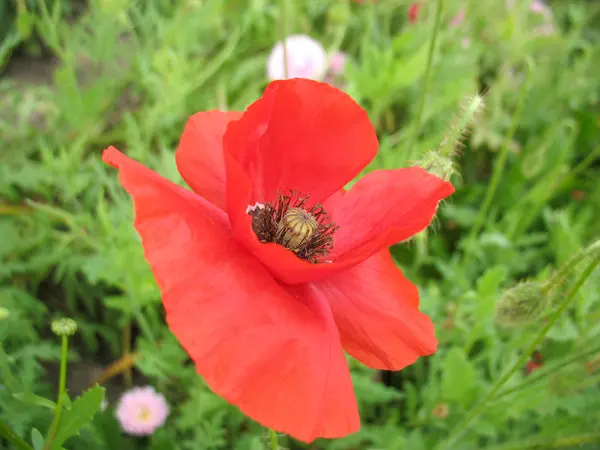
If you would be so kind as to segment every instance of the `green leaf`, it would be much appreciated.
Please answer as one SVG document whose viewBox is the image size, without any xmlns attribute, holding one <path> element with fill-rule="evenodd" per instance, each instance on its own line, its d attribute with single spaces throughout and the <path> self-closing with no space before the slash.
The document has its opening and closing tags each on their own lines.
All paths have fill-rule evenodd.
<svg viewBox="0 0 600 450">
<path fill-rule="evenodd" d="M 53 442 L 52 449 L 57 449 L 69 438 L 75 435 L 78 435 L 81 428 L 92 420 L 97 411 L 99 410 L 105 394 L 105 389 L 99 386 L 95 386 L 73 401 L 71 409 L 64 411 L 62 416 L 56 436 Z"/>
<path fill-rule="evenodd" d="M 32 393 L 26 392 L 17 393 L 13 394 L 13 398 L 14 397 L 26 403 L 44 407 L 52 410 L 56 407 L 56 403 L 50 400 Z"/>
<path fill-rule="evenodd" d="M 427 45 L 422 45 L 418 50 L 409 56 L 404 58 L 398 58 L 394 66 L 394 76 L 393 81 L 396 88 L 413 86 L 425 71 L 427 57 L 429 49 Z"/>
<path fill-rule="evenodd" d="M 491 267 L 486 270 L 482 276 L 476 281 L 477 291 L 480 297 L 485 298 L 490 296 L 497 297 L 501 292 L 500 287 L 506 278 L 507 272 L 505 265 Z"/>
<path fill-rule="evenodd" d="M 2 436 L 13 445 L 13 448 L 20 450 L 31 450 L 32 448 L 31 446 L 16 434 L 14 430 L 4 423 L 5 422 L 0 421 L 0 436 Z"/>
<path fill-rule="evenodd" d="M 176 448 L 173 436 L 167 433 L 167 431 L 163 429 L 158 429 L 152 437 L 151 450 L 176 450 Z"/>
<path fill-rule="evenodd" d="M 34 428 L 33 428 L 31 432 L 31 439 L 33 444 L 34 450 L 43 450 L 44 444 L 44 439 L 42 435 L 38 429 Z"/>
<path fill-rule="evenodd" d="M 16 22 L 17 28 L 21 38 L 25 40 L 29 39 L 32 33 L 33 28 L 35 20 L 35 16 L 27 11 L 23 11 L 18 14 Z"/>
<path fill-rule="evenodd" d="M 97 414 L 94 418 L 94 427 L 103 445 L 100 447 L 104 450 L 121 449 L 127 449 L 129 447 L 122 431 L 113 411 L 107 409 Z"/>
<path fill-rule="evenodd" d="M 566 316 L 560 318 L 550 330 L 547 335 L 547 337 L 556 341 L 563 342 L 568 341 L 572 341 L 578 338 L 580 334 L 577 326 L 571 318 Z"/>
<path fill-rule="evenodd" d="M 445 399 L 459 402 L 463 404 L 468 404 L 470 400 L 470 396 L 476 381 L 476 373 L 473 366 L 465 354 L 463 349 L 454 347 L 450 350 L 446 356 L 443 367 L 442 392 Z"/>
<path fill-rule="evenodd" d="M 373 379 L 373 373 L 363 373 L 361 374 L 355 374 L 353 378 L 353 383 L 359 399 L 366 405 L 373 405 L 382 404 L 402 397 L 402 393 L 396 389 L 387 386 L 380 382 Z"/>
</svg>

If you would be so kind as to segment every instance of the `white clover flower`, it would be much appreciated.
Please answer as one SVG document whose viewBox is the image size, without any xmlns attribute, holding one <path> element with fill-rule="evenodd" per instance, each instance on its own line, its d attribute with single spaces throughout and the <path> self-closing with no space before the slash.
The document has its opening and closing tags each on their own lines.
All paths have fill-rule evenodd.
<svg viewBox="0 0 600 450">
<path fill-rule="evenodd" d="M 327 56 L 324 48 L 319 42 L 308 36 L 304 35 L 292 35 L 285 39 L 286 46 L 288 75 L 287 78 L 304 78 L 316 80 L 321 80 L 325 74 L 327 67 Z M 284 50 L 282 42 L 278 42 L 272 50 L 269 56 L 267 66 L 267 76 L 271 80 L 285 79 L 284 60 Z"/>
</svg>

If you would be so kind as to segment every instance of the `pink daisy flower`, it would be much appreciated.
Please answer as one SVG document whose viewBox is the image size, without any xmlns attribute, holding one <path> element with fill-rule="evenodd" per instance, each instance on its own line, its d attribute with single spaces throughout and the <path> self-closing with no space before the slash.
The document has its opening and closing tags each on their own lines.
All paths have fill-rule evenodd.
<svg viewBox="0 0 600 450">
<path fill-rule="evenodd" d="M 550 7 L 540 0 L 534 0 L 530 5 L 530 11 L 535 14 L 543 17 L 547 20 L 551 20 L 553 15 Z"/>
<path fill-rule="evenodd" d="M 327 56 L 324 48 L 319 42 L 308 36 L 304 35 L 292 35 L 285 38 L 287 57 L 288 78 L 304 78 L 316 80 L 321 80 L 325 74 L 327 67 Z M 284 62 L 284 50 L 282 42 L 278 42 L 272 50 L 269 56 L 267 64 L 267 75 L 270 80 L 274 80 L 285 79 Z"/>
<path fill-rule="evenodd" d="M 132 435 L 141 436 L 151 435 L 155 430 L 164 424 L 169 413 L 169 408 L 164 396 L 156 391 L 151 385 L 144 387 L 135 387 L 123 394 L 116 409 L 116 415 L 122 429 L 125 432 Z"/>
<path fill-rule="evenodd" d="M 464 22 L 465 16 L 465 11 L 464 9 L 460 9 L 457 14 L 453 17 L 450 23 L 450 25 L 454 27 L 458 27 Z"/>
<path fill-rule="evenodd" d="M 329 72 L 334 75 L 339 75 L 344 72 L 347 60 L 347 55 L 342 52 L 334 52 L 329 58 Z"/>
<path fill-rule="evenodd" d="M 530 5 L 530 10 L 534 13 L 539 14 L 546 15 L 551 12 L 550 11 L 543 1 L 538 0 L 534 0 Z"/>
</svg>

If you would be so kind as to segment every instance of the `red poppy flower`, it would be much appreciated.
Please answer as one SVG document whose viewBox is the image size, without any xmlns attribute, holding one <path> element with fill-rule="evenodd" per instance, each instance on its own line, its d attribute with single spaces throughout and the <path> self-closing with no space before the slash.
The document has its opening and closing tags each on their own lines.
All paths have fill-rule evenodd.
<svg viewBox="0 0 600 450">
<path fill-rule="evenodd" d="M 372 368 L 398 370 L 435 351 L 437 346 L 431 319 L 418 311 L 418 291 L 396 267 L 386 247 L 405 240 L 428 226 L 440 200 L 453 193 L 453 186 L 418 167 L 370 172 L 347 192 L 342 189 L 374 158 L 379 144 L 366 112 L 344 93 L 326 84 L 303 79 L 273 81 L 258 100 L 243 113 L 212 111 L 195 114 L 186 124 L 176 155 L 179 172 L 194 192 L 179 187 L 111 147 L 104 151 L 103 160 L 120 170 L 120 182 L 134 199 L 136 227 L 142 238 L 145 254 L 161 290 L 168 325 L 194 361 L 198 371 L 213 390 L 263 425 L 308 442 L 320 437 L 340 437 L 359 430 L 359 418 L 350 376 L 343 350 Z"/>
<path fill-rule="evenodd" d="M 543 366 L 543 358 L 541 354 L 537 351 L 535 352 L 534 352 L 531 358 L 526 365 L 525 370 L 525 374 L 526 376 L 539 369 Z"/>
<path fill-rule="evenodd" d="M 417 21 L 419 12 L 421 5 L 421 4 L 417 2 L 410 5 L 408 13 L 408 18 L 411 23 L 415 23 Z"/>
<path fill-rule="evenodd" d="M 529 361 L 526 365 L 525 371 L 525 375 L 529 375 L 533 372 L 541 368 L 542 367 L 542 363 L 534 361 Z"/>
</svg>

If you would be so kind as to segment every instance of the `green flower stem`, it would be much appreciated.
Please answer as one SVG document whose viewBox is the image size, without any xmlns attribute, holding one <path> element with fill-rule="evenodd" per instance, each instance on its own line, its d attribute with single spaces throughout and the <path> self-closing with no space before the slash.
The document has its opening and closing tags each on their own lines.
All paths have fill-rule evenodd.
<svg viewBox="0 0 600 450">
<path fill-rule="evenodd" d="M 270 446 L 271 450 L 279 450 L 278 439 L 278 437 L 275 431 L 271 429 L 269 429 L 269 434 Z"/>
<path fill-rule="evenodd" d="M 426 97 L 429 85 L 433 56 L 435 51 L 438 32 L 440 26 L 442 13 L 444 4 L 443 0 L 437 0 L 436 15 L 430 43 L 423 82 L 423 84 L 419 106 L 416 117 L 415 127 L 415 131 L 413 134 L 413 148 L 418 143 L 422 122 L 422 115 L 423 115 Z"/>
<path fill-rule="evenodd" d="M 15 449 L 22 450 L 33 450 L 31 446 L 16 434 L 8 425 L 1 421 L 0 422 L 0 436 L 3 436 L 9 443 L 13 445 Z"/>
<path fill-rule="evenodd" d="M 596 267 L 600 262 L 600 254 L 593 259 L 593 260 L 579 278 L 570 293 L 550 317 L 545 325 L 536 338 L 531 343 L 520 358 L 516 362 L 495 384 L 485 397 L 477 404 L 470 411 L 462 421 L 453 429 L 448 437 L 436 450 L 441 450 L 452 449 L 460 437 L 466 432 L 473 421 L 484 411 L 486 406 L 497 394 L 511 377 L 521 368 L 525 365 L 530 356 L 539 346 L 548 332 L 571 304 L 577 293 Z"/>
<path fill-rule="evenodd" d="M 345 21 L 343 25 L 336 27 L 334 34 L 333 42 L 330 48 L 331 53 L 338 52 L 340 49 L 343 41 L 348 29 L 349 25 L 349 21 Z"/>
<path fill-rule="evenodd" d="M 550 373 L 554 373 L 574 362 L 581 360 L 592 355 L 600 352 L 600 345 L 592 347 L 574 355 L 570 355 L 567 357 L 548 365 L 544 364 L 543 367 L 537 370 L 525 378 L 523 382 L 513 387 L 504 390 L 497 395 L 493 400 L 494 403 L 499 402 L 502 398 L 526 388 L 544 378 Z"/>
<path fill-rule="evenodd" d="M 68 341 L 68 337 L 64 334 L 61 338 L 62 342 L 61 351 L 60 374 L 58 396 L 54 413 L 54 418 L 48 433 L 48 436 L 44 448 L 46 450 L 50 450 L 53 441 L 56 435 L 60 421 L 60 419 L 62 412 L 62 406 L 66 388 L 66 375 L 67 363 Z"/>
<path fill-rule="evenodd" d="M 128 320 L 125 325 L 122 331 L 123 359 L 130 358 L 131 356 L 131 347 L 132 325 L 131 320 Z M 133 377 L 132 366 L 128 366 L 124 372 L 124 378 L 125 384 L 127 388 L 131 388 L 133 385 Z"/>
<path fill-rule="evenodd" d="M 365 56 L 371 49 L 371 42 L 373 38 L 375 26 L 376 26 L 376 14 L 377 16 L 376 6 L 374 1 L 369 1 L 368 11 L 366 12 L 367 16 L 366 30 L 362 33 L 362 37 L 360 45 L 360 56 L 363 60 Z"/>
<path fill-rule="evenodd" d="M 284 75 L 284 79 L 288 79 L 289 70 L 288 65 L 288 57 L 286 39 L 289 34 L 289 9 L 288 0 L 280 0 L 281 18 L 281 40 L 283 47 L 283 55 Z"/>
<path fill-rule="evenodd" d="M 600 239 L 584 249 L 581 250 L 568 260 L 548 282 L 542 289 L 545 292 L 550 292 L 553 287 L 560 284 L 563 280 L 579 263 L 583 261 L 589 256 L 593 256 L 600 248 Z"/>
</svg>

